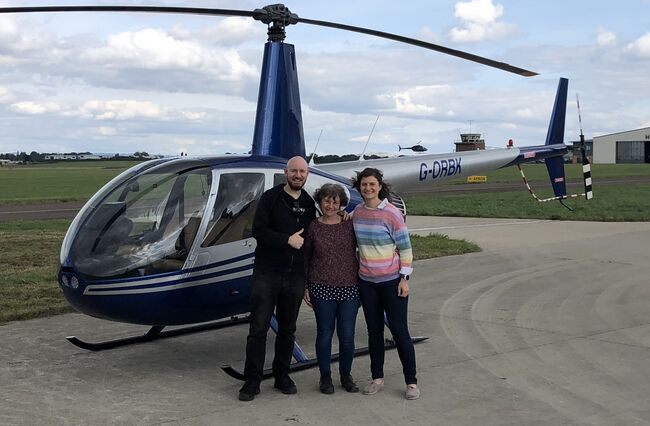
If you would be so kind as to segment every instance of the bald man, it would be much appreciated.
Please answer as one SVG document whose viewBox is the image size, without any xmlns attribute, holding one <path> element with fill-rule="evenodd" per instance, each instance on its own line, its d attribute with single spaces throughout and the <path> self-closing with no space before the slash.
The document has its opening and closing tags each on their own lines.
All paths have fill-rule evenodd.
<svg viewBox="0 0 650 426">
<path fill-rule="evenodd" d="M 274 309 L 279 327 L 275 342 L 275 355 L 272 366 L 275 381 L 273 387 L 285 394 L 295 394 L 298 390 L 289 375 L 289 371 L 295 338 L 296 322 L 305 287 L 304 258 L 302 247 L 307 228 L 316 215 L 315 203 L 311 197 L 303 188 L 308 176 L 308 166 L 304 158 L 298 156 L 289 159 L 284 170 L 286 182 L 267 191 L 262 195 L 256 211 L 253 226 L 253 236 L 257 242 L 252 281 L 250 330 L 247 339 L 245 369 L 244 367 L 245 382 L 239 392 L 239 401 L 252 401 L 259 392 L 265 363 L 266 339 Z"/>
</svg>

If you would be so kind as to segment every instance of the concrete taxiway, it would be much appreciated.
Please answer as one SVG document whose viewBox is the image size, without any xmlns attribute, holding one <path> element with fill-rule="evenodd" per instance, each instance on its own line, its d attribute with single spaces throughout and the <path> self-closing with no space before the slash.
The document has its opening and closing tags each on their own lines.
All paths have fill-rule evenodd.
<svg viewBox="0 0 650 426">
<path fill-rule="evenodd" d="M 262 384 L 262 393 L 250 404 L 236 400 L 240 383 L 221 372 L 219 365 L 227 363 L 242 367 L 247 326 L 240 326 L 95 353 L 75 348 L 63 338 L 71 333 L 90 341 L 143 333 L 144 328 L 107 322 L 76 314 L 0 325 L 0 424 L 67 424 L 330 425 L 334 424 L 421 425 L 650 425 L 650 313 L 650 223 L 596 223 L 529 220 L 409 217 L 409 229 L 420 234 L 436 232 L 477 242 L 484 252 L 417 262 L 411 285 L 410 326 L 413 335 L 429 336 L 429 340 L 416 346 L 421 397 L 418 401 L 403 400 L 404 384 L 396 351 L 386 355 L 386 388 L 377 395 L 346 394 L 339 386 L 333 396 L 318 393 L 318 373 L 314 369 L 293 374 L 300 393 L 289 397 L 274 390 L 270 381 Z M 314 320 L 309 308 L 301 309 L 297 339 L 308 353 L 313 356 Z M 359 383 L 365 383 L 369 375 L 369 359 L 356 358 L 352 372 Z M 365 343 L 365 325 L 361 312 L 357 326 L 357 346 Z"/>
</svg>

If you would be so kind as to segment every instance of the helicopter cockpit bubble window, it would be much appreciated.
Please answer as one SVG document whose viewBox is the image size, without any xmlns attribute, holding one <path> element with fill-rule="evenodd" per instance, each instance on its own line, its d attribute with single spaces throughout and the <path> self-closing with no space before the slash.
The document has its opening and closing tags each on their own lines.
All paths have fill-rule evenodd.
<svg viewBox="0 0 650 426">
<path fill-rule="evenodd" d="M 137 174 L 166 162 L 172 160 L 168 158 L 147 161 L 136 165 L 126 170 L 111 180 L 102 188 L 89 200 L 75 217 L 66 234 L 63 242 L 60 257 L 60 263 L 64 264 L 69 254 L 71 247 L 73 241 L 81 224 L 84 223 L 89 214 L 96 208 L 98 202 L 105 198 L 106 195 L 110 193 L 118 186 L 123 184 L 123 182 L 130 179 Z"/>
<path fill-rule="evenodd" d="M 236 173 L 224 173 L 220 176 L 217 196 L 207 228 L 206 235 L 201 245 L 203 247 L 219 245 L 252 237 L 252 228 L 255 211 L 259 200 L 264 191 L 264 185 L 265 177 L 263 173 L 254 173 L 238 172 Z"/>
<path fill-rule="evenodd" d="M 187 258 L 208 200 L 212 177 L 210 168 L 203 162 L 195 160 L 175 160 L 148 170 L 125 180 L 97 205 L 89 215 L 72 246 L 72 261 L 77 270 L 87 279 L 111 279 L 175 271 L 181 269 Z"/>
</svg>

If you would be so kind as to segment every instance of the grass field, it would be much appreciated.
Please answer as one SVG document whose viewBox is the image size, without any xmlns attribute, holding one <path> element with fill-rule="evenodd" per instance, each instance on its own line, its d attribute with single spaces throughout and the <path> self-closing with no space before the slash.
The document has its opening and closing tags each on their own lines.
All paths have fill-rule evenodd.
<svg viewBox="0 0 650 426">
<path fill-rule="evenodd" d="M 61 244 L 70 221 L 66 220 L 50 220 L 46 221 L 24 221 L 0 222 L 0 286 L 0 324 L 10 321 L 34 318 L 69 312 L 73 311 L 64 299 L 56 281 Z M 427 237 L 413 236 L 414 258 L 421 259 L 479 251 L 479 247 L 464 240 L 452 240 L 445 236 L 434 234 Z"/>
<path fill-rule="evenodd" d="M 0 323 L 11 321 L 52 315 L 71 311 L 56 282 L 60 248 L 66 230 L 69 225 L 70 220 L 50 220 L 48 221 L 24 221 L 0 222 L 0 251 L 2 255 L 0 263 Z"/>
<path fill-rule="evenodd" d="M 0 204 L 18 204 L 50 202 L 83 201 L 89 198 L 106 183 L 124 170 L 139 163 L 135 161 L 82 161 L 80 162 L 68 162 L 46 163 L 31 165 L 13 165 L 0 167 Z"/>
<path fill-rule="evenodd" d="M 408 214 L 415 215 L 483 217 L 514 218 L 528 218 L 591 221 L 650 221 L 650 184 L 637 184 L 631 185 L 602 186 L 594 189 L 594 199 L 587 201 L 583 198 L 566 200 L 565 203 L 575 211 L 570 211 L 556 201 L 541 203 L 536 201 L 525 191 L 465 194 L 461 195 L 406 197 Z M 539 192 L 539 197 L 551 197 L 553 193 L 549 190 Z"/>
<path fill-rule="evenodd" d="M 650 221 L 650 164 L 638 164 L 600 165 L 591 165 L 594 184 L 594 199 L 587 201 L 582 197 L 564 200 L 573 211 L 569 210 L 557 201 L 541 203 L 533 199 L 522 183 L 521 190 L 501 192 L 483 193 L 479 192 L 456 195 L 432 195 L 406 197 L 408 214 L 419 215 L 547 219 L 593 221 Z M 538 197 L 546 198 L 554 196 L 548 182 L 548 175 L 544 164 L 531 164 L 523 167 L 527 178 L 531 183 Z M 487 183 L 518 183 L 522 181 L 517 169 L 512 167 L 487 174 Z M 581 165 L 565 165 L 567 179 L 582 180 Z M 598 185 L 598 179 L 616 180 L 617 184 Z M 457 181 L 449 184 L 458 185 L 465 183 Z M 580 186 L 576 191 L 583 192 Z"/>
<path fill-rule="evenodd" d="M 509 192 L 410 197 L 406 199 L 409 214 L 425 215 L 555 219 L 572 220 L 625 221 L 650 221 L 650 165 L 593 165 L 595 198 L 587 203 L 583 199 L 566 201 L 575 211 L 571 212 L 556 202 L 538 203 L 524 190 Z M 0 323 L 13 320 L 32 318 L 70 311 L 56 283 L 59 249 L 70 220 L 0 222 Z M 136 162 L 68 162 L 30 166 L 0 167 L 0 204 L 86 200 L 105 183 Z M 415 258 L 419 259 L 478 251 L 479 247 L 467 241 L 452 240 L 443 235 L 412 238 Z M 489 183 L 520 182 L 520 176 L 515 167 L 487 174 Z M 525 165 L 526 175 L 531 182 L 547 183 L 548 179 L 544 164 Z M 567 165 L 567 178 L 581 179 L 581 165 Z M 598 186 L 598 179 L 618 179 L 622 181 L 615 185 Z M 550 190 L 538 191 L 541 197 L 552 196 Z M 641 181 L 629 183 L 630 177 Z M 448 185 L 465 184 L 457 181 Z"/>
</svg>

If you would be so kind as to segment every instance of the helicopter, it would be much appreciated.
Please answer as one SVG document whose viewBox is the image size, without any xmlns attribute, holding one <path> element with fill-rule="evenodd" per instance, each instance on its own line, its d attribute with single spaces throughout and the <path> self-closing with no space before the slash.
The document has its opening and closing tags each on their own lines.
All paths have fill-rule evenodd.
<svg viewBox="0 0 650 426">
<path fill-rule="evenodd" d="M 418 142 L 418 143 L 410 147 L 400 147 L 402 146 L 398 145 L 398 150 L 400 151 L 404 149 L 405 150 L 411 150 L 415 152 L 424 152 L 428 150 L 425 146 L 421 145 L 421 141 Z"/>
<path fill-rule="evenodd" d="M 85 12 L 106 13 L 166 13 L 248 17 L 267 25 L 268 37 L 264 50 L 251 154 L 194 158 L 184 157 L 155 159 L 136 165 L 115 177 L 90 198 L 71 223 L 61 247 L 58 283 L 68 303 L 81 313 L 107 320 L 148 326 L 149 330 L 143 335 L 101 342 L 88 342 L 73 336 L 66 338 L 74 345 L 87 350 L 102 350 L 196 331 L 221 328 L 247 321 L 256 240 L 252 236 L 252 223 L 257 204 L 264 191 L 285 181 L 284 170 L 286 160 L 294 156 L 306 157 L 295 50 L 293 45 L 284 42 L 287 26 L 305 24 L 344 30 L 392 40 L 447 54 L 526 77 L 535 76 L 535 72 L 454 49 L 394 34 L 340 23 L 302 18 L 280 3 L 251 11 L 213 8 L 139 6 L 74 6 L 0 7 L 0 14 Z M 448 179 L 464 177 L 496 169 L 545 159 L 554 193 L 558 199 L 566 196 L 562 156 L 570 149 L 563 143 L 568 80 L 560 78 L 545 145 L 358 161 L 311 166 L 305 189 L 309 194 L 325 183 L 340 183 L 349 195 L 348 212 L 363 200 L 350 183 L 356 171 L 370 166 L 381 169 L 393 188 L 392 202 L 406 215 L 406 206 L 399 191 L 430 188 Z M 309 358 L 295 343 L 293 371 L 315 365 L 315 360 Z M 236 379 L 244 377 L 230 366 L 223 369 Z M 168 326 L 186 325 L 182 329 L 162 330 Z M 273 318 L 271 327 L 277 331 Z"/>
</svg>

